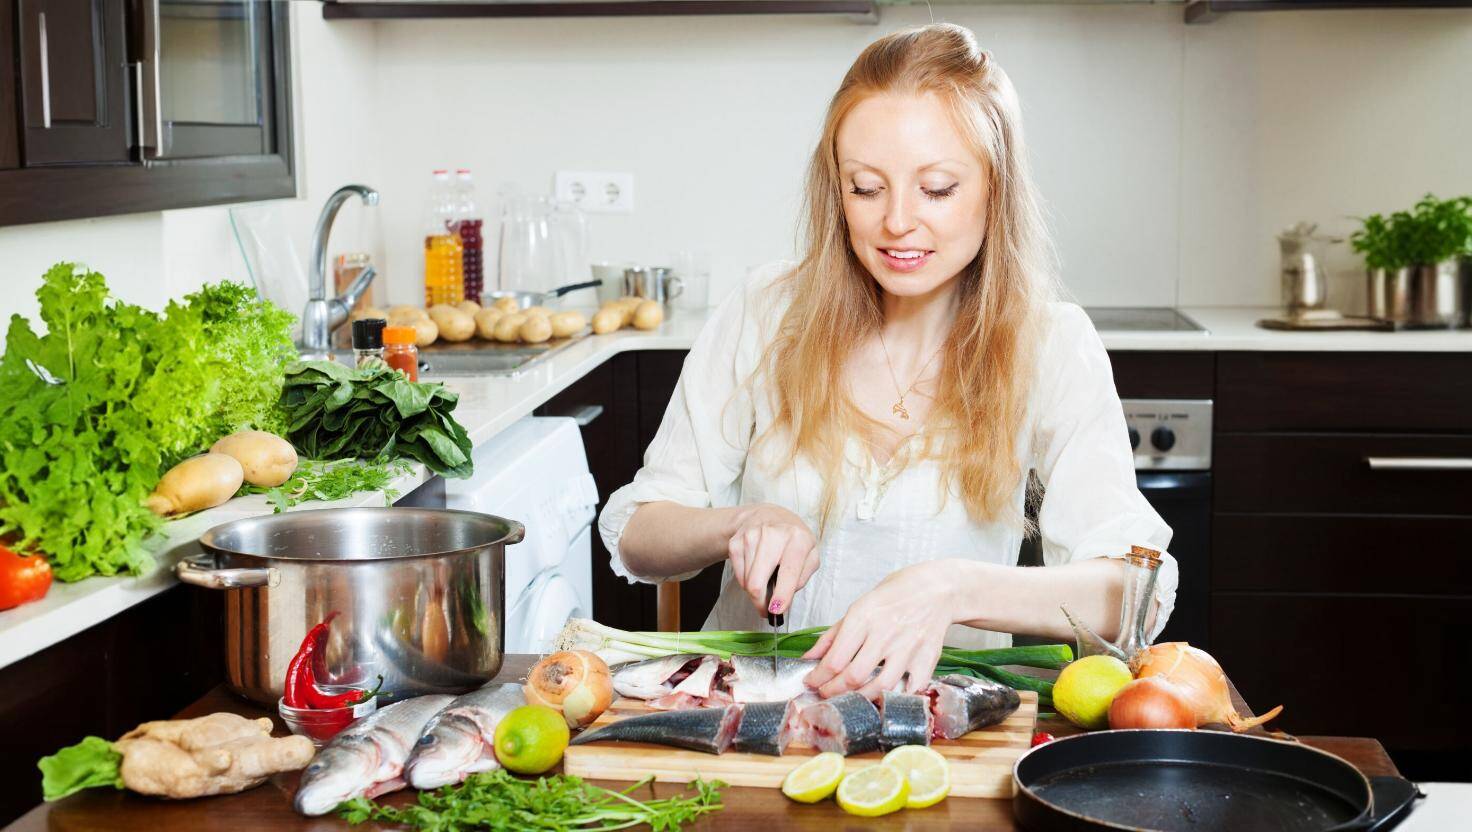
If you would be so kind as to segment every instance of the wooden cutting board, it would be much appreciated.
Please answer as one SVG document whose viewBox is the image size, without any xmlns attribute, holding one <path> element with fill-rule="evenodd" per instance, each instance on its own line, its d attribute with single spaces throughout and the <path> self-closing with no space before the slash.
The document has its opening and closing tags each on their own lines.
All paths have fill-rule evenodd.
<svg viewBox="0 0 1472 832">
<path fill-rule="evenodd" d="M 818 753 L 815 748 L 792 745 L 782 757 L 733 752 L 717 755 L 650 744 L 626 742 L 600 742 L 567 747 L 563 758 L 565 773 L 593 779 L 637 781 L 651 775 L 658 781 L 686 783 L 698 779 L 718 779 L 735 786 L 779 788 L 785 775 L 801 761 Z M 1006 721 L 953 740 L 934 740 L 931 745 L 951 762 L 952 796 L 992 798 L 1012 798 L 1012 766 L 1030 746 L 1038 714 L 1037 693 L 1020 690 L 1021 706 Z M 650 711 L 644 701 L 620 698 L 594 723 L 596 727 Z M 877 763 L 884 755 L 880 750 L 846 758 L 846 768 L 853 770 Z"/>
</svg>

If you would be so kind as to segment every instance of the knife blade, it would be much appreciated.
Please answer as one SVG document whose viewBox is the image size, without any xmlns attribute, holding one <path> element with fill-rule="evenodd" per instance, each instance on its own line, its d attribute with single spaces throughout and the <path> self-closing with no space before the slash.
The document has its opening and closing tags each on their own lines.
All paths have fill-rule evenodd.
<svg viewBox="0 0 1472 832">
<path fill-rule="evenodd" d="M 777 572 L 774 570 L 768 581 L 765 600 L 765 607 L 767 611 L 767 621 L 772 633 L 776 635 L 779 627 L 782 627 L 785 633 L 785 613 L 771 613 L 771 605 L 777 580 Z M 771 658 L 771 663 L 774 677 L 777 671 L 777 657 L 775 638 Z"/>
</svg>

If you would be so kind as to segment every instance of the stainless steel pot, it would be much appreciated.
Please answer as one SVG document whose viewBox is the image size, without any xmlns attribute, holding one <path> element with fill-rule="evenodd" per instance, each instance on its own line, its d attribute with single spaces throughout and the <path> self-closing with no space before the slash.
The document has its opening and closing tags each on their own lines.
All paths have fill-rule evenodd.
<svg viewBox="0 0 1472 832">
<path fill-rule="evenodd" d="M 1399 326 L 1409 328 L 1449 328 L 1464 325 L 1467 320 L 1465 290 L 1460 261 L 1454 259 L 1435 264 L 1423 265 L 1391 271 L 1381 269 L 1371 270 L 1368 276 L 1368 312 L 1370 316 L 1393 322 Z"/>
<path fill-rule="evenodd" d="M 480 687 L 500 670 L 504 650 L 504 547 L 521 541 L 525 531 L 521 523 L 475 512 L 418 508 L 356 508 L 300 511 L 233 521 L 210 529 L 199 540 L 206 553 L 182 560 L 175 569 L 182 582 L 227 591 L 225 649 L 227 683 L 234 691 L 260 704 L 274 706 L 283 692 L 286 668 L 309 629 L 332 616 L 326 648 L 313 667 L 325 686 L 372 686 L 381 673 L 384 690 L 399 698 L 431 693 L 460 693 Z"/>
</svg>

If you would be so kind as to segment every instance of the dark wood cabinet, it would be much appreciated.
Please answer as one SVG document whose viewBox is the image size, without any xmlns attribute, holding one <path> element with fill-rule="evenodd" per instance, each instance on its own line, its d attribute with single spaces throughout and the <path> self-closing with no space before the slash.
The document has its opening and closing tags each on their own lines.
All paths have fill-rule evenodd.
<svg viewBox="0 0 1472 832">
<path fill-rule="evenodd" d="M 288 4 L 280 0 L 0 0 L 0 47 L 8 57 L 0 63 L 0 226 L 293 196 L 296 182 L 292 151 Z"/>
</svg>

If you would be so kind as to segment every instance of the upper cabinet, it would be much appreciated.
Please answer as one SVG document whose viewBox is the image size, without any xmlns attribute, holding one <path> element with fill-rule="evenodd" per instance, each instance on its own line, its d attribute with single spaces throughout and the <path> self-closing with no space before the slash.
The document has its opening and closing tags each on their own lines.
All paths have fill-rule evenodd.
<svg viewBox="0 0 1472 832">
<path fill-rule="evenodd" d="M 0 0 L 0 43 L 17 58 L 0 63 L 0 226 L 16 224 L 291 196 L 296 192 L 291 129 L 288 2 L 255 0 Z"/>
</svg>

